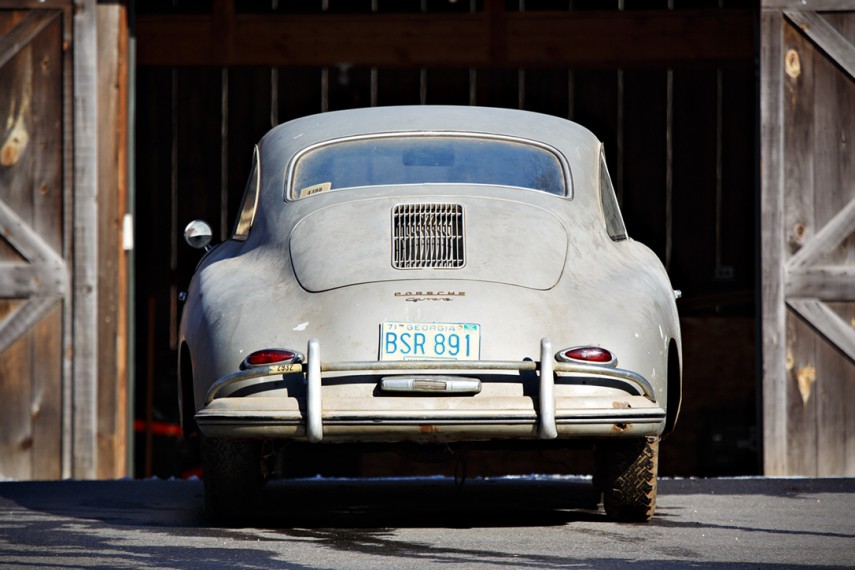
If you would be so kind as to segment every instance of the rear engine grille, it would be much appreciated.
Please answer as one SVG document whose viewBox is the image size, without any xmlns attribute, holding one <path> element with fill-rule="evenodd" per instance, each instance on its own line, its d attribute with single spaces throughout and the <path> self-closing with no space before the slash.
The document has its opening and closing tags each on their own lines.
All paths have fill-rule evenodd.
<svg viewBox="0 0 855 570">
<path fill-rule="evenodd" d="M 463 209 L 460 204 L 407 204 L 395 206 L 392 215 L 393 236 L 392 249 L 392 264 L 395 269 L 443 268 L 450 269 L 463 267 L 465 262 L 464 255 L 464 232 Z"/>
</svg>

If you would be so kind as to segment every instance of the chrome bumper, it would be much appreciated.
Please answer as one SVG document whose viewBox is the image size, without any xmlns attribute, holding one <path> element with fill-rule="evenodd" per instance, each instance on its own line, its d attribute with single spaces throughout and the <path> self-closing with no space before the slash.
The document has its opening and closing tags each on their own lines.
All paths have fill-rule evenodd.
<svg viewBox="0 0 855 570">
<path fill-rule="evenodd" d="M 305 362 L 262 366 L 230 374 L 215 381 L 207 392 L 205 406 L 196 417 L 204 433 L 206 424 L 246 426 L 246 430 L 257 435 L 264 432 L 264 424 L 284 426 L 293 422 L 277 418 L 276 410 L 241 411 L 226 413 L 205 409 L 235 384 L 256 385 L 282 380 L 283 375 L 302 375 L 306 386 L 305 407 L 302 413 L 306 440 L 319 443 L 324 437 L 322 379 L 323 373 L 403 374 L 441 372 L 452 374 L 513 371 L 538 373 L 538 406 L 536 412 L 537 438 L 554 439 L 559 436 L 559 424 L 568 425 L 584 423 L 599 424 L 629 423 L 656 424 L 664 420 L 665 411 L 658 407 L 639 409 L 617 409 L 606 415 L 593 411 L 572 417 L 556 418 L 555 374 L 600 378 L 624 384 L 651 402 L 656 402 L 655 390 L 644 377 L 630 370 L 555 361 L 550 340 L 543 338 L 540 344 L 540 361 L 467 361 L 323 362 L 320 355 L 320 344 L 315 338 L 309 341 Z M 384 426 L 418 425 L 428 423 L 442 425 L 482 425 L 492 422 L 522 426 L 530 421 L 520 412 L 503 415 L 499 409 L 490 414 L 474 413 L 469 415 L 453 414 L 405 417 L 391 415 L 379 421 Z M 360 424 L 377 427 L 378 418 L 361 417 L 357 414 L 333 419 L 331 423 L 339 426 Z"/>
</svg>

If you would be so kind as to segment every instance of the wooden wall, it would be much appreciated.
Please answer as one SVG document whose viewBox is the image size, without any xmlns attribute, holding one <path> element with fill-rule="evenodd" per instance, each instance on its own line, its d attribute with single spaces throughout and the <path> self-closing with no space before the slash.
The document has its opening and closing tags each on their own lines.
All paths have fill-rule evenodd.
<svg viewBox="0 0 855 570">
<path fill-rule="evenodd" d="M 0 240 L 0 258 L 3 262 L 0 308 L 0 457 L 0 476 L 10 478 L 57 478 L 62 474 L 63 386 L 63 350 L 66 341 L 63 318 L 68 283 L 64 256 L 66 237 L 62 214 L 66 195 L 63 167 L 63 141 L 64 83 L 61 46 L 65 31 L 62 10 L 34 12 L 0 10 L 0 167 L 0 222 L 4 239 Z"/>
<path fill-rule="evenodd" d="M 631 237 L 651 246 L 667 266 L 674 286 L 684 292 L 680 302 L 686 347 L 684 416 L 663 450 L 662 474 L 701 475 L 752 473 L 757 471 L 755 363 L 754 345 L 756 84 L 754 62 L 754 13 L 751 1 L 623 0 L 609 3 L 591 0 L 503 2 L 392 1 L 173 1 L 137 3 L 136 165 L 137 415 L 137 475 L 171 475 L 193 467 L 190 451 L 174 436 L 176 337 L 180 307 L 176 296 L 188 283 L 199 254 L 182 245 L 181 231 L 192 218 L 206 218 L 223 238 L 231 227 L 249 168 L 252 146 L 272 125 L 311 113 L 369 105 L 452 104 L 522 108 L 574 119 L 603 139 Z"/>
<path fill-rule="evenodd" d="M 122 4 L 99 5 L 93 0 L 0 0 L 0 231 L 0 449 L 0 479 L 108 478 L 127 475 L 127 407 L 126 358 L 127 346 L 125 254 L 121 249 L 120 220 L 127 206 L 124 193 L 127 165 L 125 128 L 127 91 L 125 75 L 127 25 Z"/>
<path fill-rule="evenodd" d="M 855 131 L 855 2 L 816 2 L 806 6 L 799 2 L 772 1 L 762 4 L 762 256 L 764 459 L 765 473 L 810 476 L 855 475 L 855 303 L 855 155 L 852 145 Z"/>
</svg>

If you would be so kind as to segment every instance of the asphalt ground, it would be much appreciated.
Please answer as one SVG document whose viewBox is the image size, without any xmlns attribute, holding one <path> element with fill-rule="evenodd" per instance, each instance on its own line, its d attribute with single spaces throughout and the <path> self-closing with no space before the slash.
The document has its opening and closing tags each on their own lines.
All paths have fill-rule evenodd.
<svg viewBox="0 0 855 570">
<path fill-rule="evenodd" d="M 620 524 L 607 520 L 587 477 L 524 477 L 468 480 L 462 485 L 447 477 L 386 480 L 310 479 L 273 483 L 265 491 L 264 507 L 246 527 L 230 528 L 211 525 L 204 516 L 202 481 L 156 480 L 21 482 L 0 482 L 0 568 L 40 569 L 161 568 L 309 569 L 542 568 L 855 568 L 855 479 L 660 479 L 657 514 L 648 524 Z"/>
</svg>

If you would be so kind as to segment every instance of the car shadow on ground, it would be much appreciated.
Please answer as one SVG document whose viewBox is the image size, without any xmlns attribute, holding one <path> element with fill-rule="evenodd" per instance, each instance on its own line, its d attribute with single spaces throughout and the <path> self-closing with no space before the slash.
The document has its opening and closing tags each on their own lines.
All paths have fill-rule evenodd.
<svg viewBox="0 0 855 570">
<path fill-rule="evenodd" d="M 430 477 L 426 478 L 368 479 L 318 479 L 276 480 L 269 483 L 262 493 L 262 505 L 248 517 L 252 524 L 275 527 L 326 528 L 452 528 L 542 526 L 562 525 L 579 520 L 607 520 L 599 507 L 600 495 L 587 478 L 556 477 L 511 477 L 470 479 L 462 483 L 450 477 Z"/>
<path fill-rule="evenodd" d="M 248 510 L 245 518 L 214 522 L 204 513 L 204 489 L 202 480 L 147 480 L 16 482 L 0 483 L 0 508 L 18 509 L 114 525 L 156 529 L 201 528 L 215 526 L 279 529 L 294 528 L 312 529 L 467 528 L 488 527 L 557 526 L 580 521 L 608 521 L 599 504 L 600 498 L 589 478 L 564 476 L 473 478 L 461 482 L 452 476 L 403 478 L 329 478 L 279 479 L 269 482 L 262 491 L 260 504 Z"/>
</svg>

